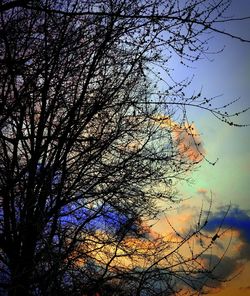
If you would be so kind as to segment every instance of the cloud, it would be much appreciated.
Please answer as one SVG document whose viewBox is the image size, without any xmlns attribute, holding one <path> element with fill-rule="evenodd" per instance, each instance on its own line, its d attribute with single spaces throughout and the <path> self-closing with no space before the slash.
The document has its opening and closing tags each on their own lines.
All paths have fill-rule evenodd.
<svg viewBox="0 0 250 296">
<path fill-rule="evenodd" d="M 206 264 L 208 269 L 210 268 L 214 268 L 213 275 L 214 280 L 215 278 L 215 282 L 213 279 L 209 279 L 211 283 L 211 286 L 214 285 L 215 287 L 220 286 L 223 281 L 229 278 L 233 275 L 238 271 L 239 271 L 242 266 L 243 265 L 233 258 L 228 256 L 225 256 L 222 258 L 216 255 L 208 254 L 202 256 L 202 258 L 206 260 Z"/>
<path fill-rule="evenodd" d="M 204 229 L 204 244 L 207 233 L 209 235 L 207 243 L 211 241 L 210 237 L 214 237 L 219 229 L 219 235 L 224 234 L 214 242 L 213 253 L 208 254 L 204 254 L 200 257 L 202 260 L 204 268 L 204 272 L 197 275 L 197 279 L 192 277 L 187 278 L 188 283 L 195 289 L 210 293 L 212 288 L 213 292 L 222 288 L 224 282 L 231 279 L 239 273 L 250 258 L 250 218 L 249 211 L 241 209 L 233 205 L 227 214 L 227 208 L 223 207 L 219 208 L 208 216 L 208 221 Z M 180 211 L 171 217 L 171 221 L 175 221 L 175 227 L 177 223 L 177 229 L 182 233 L 189 231 L 189 227 L 193 224 L 199 215 L 198 208 L 187 205 L 180 208 Z M 205 196 L 209 193 L 205 188 L 200 188 L 196 191 L 200 195 Z M 225 247 L 231 239 L 231 243 L 228 251 L 224 255 Z M 206 213 L 204 210 L 202 215 L 206 217 Z M 186 226 L 186 229 L 180 226 L 183 224 Z M 190 218 L 196 213 L 195 218 Z M 228 229 L 233 231 L 224 231 Z"/>
<path fill-rule="evenodd" d="M 203 146 L 201 137 L 194 124 L 188 125 L 190 124 L 185 123 L 184 125 L 174 129 L 174 133 L 175 139 L 177 143 L 179 151 L 185 156 L 187 157 L 194 162 L 200 162 L 204 157 L 206 152 Z"/>
<path fill-rule="evenodd" d="M 201 256 L 201 258 L 203 267 L 203 271 L 195 276 L 189 278 L 187 275 L 185 283 L 191 286 L 194 290 L 199 291 L 203 294 L 209 294 L 221 288 L 226 281 L 234 277 L 238 273 L 241 268 L 242 264 L 227 256 L 222 258 L 216 255 L 209 254 L 205 254 Z M 185 290 L 185 284 L 184 287 Z"/>
<path fill-rule="evenodd" d="M 208 192 L 208 190 L 204 188 L 199 188 L 198 190 L 197 188 L 197 193 L 202 195 L 206 195 Z"/>
<path fill-rule="evenodd" d="M 166 128 L 170 130 L 173 136 L 175 142 L 181 155 L 185 157 L 194 162 L 200 162 L 204 157 L 206 153 L 203 145 L 201 137 L 197 129 L 194 124 L 190 124 L 186 122 L 181 124 L 174 121 L 168 116 L 158 115 L 153 118 L 155 122 L 162 128 Z"/>
<path fill-rule="evenodd" d="M 222 208 L 220 212 L 215 213 L 210 217 L 205 230 L 209 232 L 214 231 L 220 227 L 224 229 L 227 228 L 234 230 L 238 232 L 239 239 L 241 243 L 239 246 L 239 249 L 235 259 L 250 260 L 250 218 L 249 211 L 241 209 L 237 206 L 233 206 L 230 210 L 226 216 L 226 210 Z"/>
<path fill-rule="evenodd" d="M 223 289 L 223 284 L 238 275 L 250 259 L 250 215 L 249 211 L 240 208 L 232 205 L 230 210 L 227 214 L 227 207 L 222 207 L 218 208 L 208 216 L 208 221 L 202 232 L 204 236 L 195 237 L 190 246 L 194 246 L 190 253 L 195 252 L 199 253 L 200 248 L 209 244 L 219 229 L 220 238 L 213 242 L 211 252 L 202 254 L 199 258 L 203 267 L 201 273 L 193 274 L 185 274 L 184 277 L 186 284 L 182 281 L 178 281 L 178 285 L 184 290 L 188 289 L 187 285 L 191 287 L 195 290 L 210 294 Z M 197 221 L 201 215 L 201 220 L 207 219 L 207 213 L 205 209 L 200 211 L 196 204 L 185 202 L 178 209 L 168 213 L 167 217 L 171 224 L 177 232 L 184 236 L 197 227 Z M 171 231 L 167 225 L 166 219 L 163 214 L 157 230 L 165 234 Z M 197 193 L 201 196 L 209 196 L 209 191 L 204 188 L 198 188 Z M 183 247 L 184 257 L 189 255 L 189 250 Z M 225 248 L 230 240 L 231 243 L 227 252 L 225 254 Z M 203 246 L 199 244 L 201 238 L 203 242 Z M 178 236 L 171 238 L 178 241 Z M 230 229 L 229 232 L 224 230 Z"/>
</svg>

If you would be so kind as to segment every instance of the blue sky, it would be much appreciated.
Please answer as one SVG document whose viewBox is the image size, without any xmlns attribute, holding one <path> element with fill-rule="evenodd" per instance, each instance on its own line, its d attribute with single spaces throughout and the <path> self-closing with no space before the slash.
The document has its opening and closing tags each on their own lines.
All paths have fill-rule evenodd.
<svg viewBox="0 0 250 296">
<path fill-rule="evenodd" d="M 231 227 L 240 233 L 241 242 L 243 251 L 250 247 L 249 242 L 246 238 L 246 228 L 249 229 L 250 211 L 250 127 L 238 128 L 234 127 L 230 127 L 218 121 L 207 113 L 197 112 L 197 110 L 192 110 L 190 116 L 201 133 L 207 157 L 210 161 L 219 160 L 214 167 L 204 161 L 198 170 L 192 174 L 193 181 L 192 184 L 181 184 L 179 188 L 184 197 L 192 197 L 190 201 L 190 208 L 201 203 L 202 198 L 208 199 L 212 192 L 214 213 L 211 218 L 210 231 L 221 216 L 221 209 L 225 206 L 231 204 L 231 211 L 228 216 L 225 227 Z M 211 42 L 211 49 L 217 50 L 225 47 L 223 52 L 218 54 L 209 56 L 213 60 L 212 62 L 208 59 L 204 59 L 198 62 L 195 69 L 190 72 L 176 65 L 176 77 L 182 77 L 186 74 L 193 72 L 195 76 L 191 87 L 195 90 L 202 88 L 203 95 L 209 97 L 223 95 L 216 100 L 222 104 L 240 97 L 240 101 L 230 107 L 231 110 L 239 110 L 250 106 L 250 43 L 243 43 L 221 35 L 215 35 Z M 218 295 L 250 295 L 250 287 L 247 280 L 250 268 L 250 258 L 245 257 L 245 264 L 241 275 L 228 284 L 226 289 L 221 291 Z M 250 19 L 245 21 L 223 24 L 225 30 L 249 39 L 250 41 Z M 233 0 L 228 15 L 239 17 L 250 16 L 250 1 L 246 0 Z M 250 124 L 250 110 L 248 112 L 239 117 L 239 123 Z M 236 255 L 231 260 L 238 260 Z"/>
<path fill-rule="evenodd" d="M 250 166 L 250 128 L 246 127 L 242 128 L 230 127 L 218 121 L 209 114 L 192 110 L 190 116 L 201 133 L 205 148 L 207 152 L 207 158 L 212 161 L 220 159 L 214 167 L 204 162 L 198 172 L 193 174 L 193 178 L 195 182 L 195 187 L 185 186 L 185 190 L 190 194 L 195 193 L 198 187 L 203 187 L 216 193 L 216 197 L 224 203 L 230 202 L 238 204 L 245 208 L 250 206 L 249 196 L 250 188 L 249 176 Z M 224 51 L 216 55 L 208 56 L 214 60 L 210 61 L 205 59 L 196 64 L 196 68 L 192 70 L 195 75 L 192 86 L 193 90 L 202 88 L 203 95 L 208 97 L 222 95 L 217 100 L 220 105 L 240 97 L 240 101 L 230 107 L 231 110 L 241 110 L 250 105 L 250 43 L 242 43 L 224 36 L 218 35 L 211 41 L 211 47 L 215 49 L 220 49 L 225 45 Z M 250 19 L 241 23 L 237 22 L 229 25 L 224 25 L 225 29 L 246 38 L 250 39 L 249 26 L 250 28 Z M 242 0 L 238 1 L 234 0 L 228 15 L 243 16 L 250 15 L 250 1 L 246 1 Z M 250 123 L 250 111 L 239 117 L 238 123 Z M 178 66 L 176 75 L 185 75 L 185 71 Z"/>
</svg>

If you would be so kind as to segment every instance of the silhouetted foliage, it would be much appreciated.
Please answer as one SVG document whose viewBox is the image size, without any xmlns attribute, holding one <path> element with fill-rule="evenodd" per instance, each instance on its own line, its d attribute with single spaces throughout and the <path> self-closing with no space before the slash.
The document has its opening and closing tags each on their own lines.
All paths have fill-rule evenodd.
<svg viewBox="0 0 250 296">
<path fill-rule="evenodd" d="M 184 93 L 191 81 L 173 82 L 168 66 L 169 59 L 179 57 L 181 63 L 192 63 L 208 50 L 205 32 L 220 32 L 216 27 L 230 1 L 182 1 L 90 0 L 58 1 L 39 1 L 2 1 L 0 6 L 1 16 L 0 63 L 1 67 L 0 168 L 1 172 L 0 223 L 0 266 L 2 274 L 0 286 L 4 295 L 173 295 L 181 289 L 200 292 L 212 277 L 213 266 L 209 267 L 201 262 L 202 257 L 218 237 L 219 233 L 210 238 L 195 251 L 191 247 L 188 256 L 182 253 L 182 246 L 191 246 L 191 241 L 202 235 L 203 223 L 186 235 L 176 234 L 176 238 L 168 239 L 152 235 L 144 221 L 156 218 L 161 211 L 157 205 L 160 200 L 171 203 L 176 201 L 175 186 L 179 179 L 185 179 L 185 174 L 205 157 L 199 140 L 187 118 L 186 107 L 190 106 L 212 112 L 218 119 L 230 124 L 232 115 L 224 112 L 225 106 L 216 109 L 211 106 L 212 99 L 203 98 L 199 93 L 189 97 Z M 234 38 L 242 39 L 224 32 Z"/>
</svg>

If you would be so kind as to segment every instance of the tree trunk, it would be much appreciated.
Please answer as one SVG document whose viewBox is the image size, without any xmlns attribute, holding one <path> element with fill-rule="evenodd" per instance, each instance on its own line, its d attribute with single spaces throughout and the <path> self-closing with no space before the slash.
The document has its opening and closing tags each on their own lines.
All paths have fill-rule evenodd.
<svg viewBox="0 0 250 296">
<path fill-rule="evenodd" d="M 35 235 L 33 231 L 29 231 L 29 236 L 27 232 L 22 246 L 21 251 L 17 249 L 11 261 L 11 285 L 7 296 L 18 296 L 23 295 L 27 296 L 31 295 L 32 285 L 34 283 L 33 274 L 34 268 L 34 264 L 35 243 L 34 245 L 35 239 Z"/>
<path fill-rule="evenodd" d="M 27 296 L 31 295 L 31 279 L 32 279 L 31 275 L 31 271 L 30 267 L 26 266 L 25 267 L 23 263 L 22 266 L 16 266 L 15 272 L 13 269 L 12 276 L 11 285 L 8 294 L 8 296 L 14 296 L 27 295 Z"/>
</svg>

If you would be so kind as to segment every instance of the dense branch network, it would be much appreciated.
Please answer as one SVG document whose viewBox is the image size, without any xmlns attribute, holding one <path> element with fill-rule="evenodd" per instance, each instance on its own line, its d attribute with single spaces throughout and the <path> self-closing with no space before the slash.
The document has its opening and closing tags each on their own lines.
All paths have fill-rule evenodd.
<svg viewBox="0 0 250 296">
<path fill-rule="evenodd" d="M 177 201 L 175 185 L 178 181 L 187 178 L 187 174 L 204 158 L 204 151 L 199 137 L 188 120 L 187 107 L 193 107 L 210 112 L 220 120 L 233 125 L 232 114 L 225 113 L 226 105 L 219 109 L 211 106 L 213 99 L 206 99 L 199 94 L 188 97 L 185 92 L 191 81 L 174 82 L 167 65 L 171 58 L 179 57 L 181 62 L 192 63 L 199 59 L 209 48 L 205 32 L 219 32 L 241 40 L 241 38 L 221 31 L 214 26 L 224 20 L 222 16 L 230 1 L 152 1 L 124 1 L 120 0 L 100 1 L 48 1 L 1 1 L 0 78 L 1 105 L 0 112 L 0 184 L 1 188 L 0 205 L 0 268 L 3 275 L 0 279 L 0 293 L 10 296 L 25 295 L 156 295 L 173 295 L 183 289 L 189 293 L 200 293 L 205 287 L 214 286 L 212 272 L 216 265 L 209 267 L 206 254 L 220 235 L 221 228 L 210 237 L 204 230 L 208 216 L 203 223 L 200 216 L 197 226 L 184 235 L 176 234 L 171 238 L 164 238 L 153 234 L 146 222 L 159 217 L 159 200 L 168 205 Z M 187 246 L 189 250 L 188 254 L 183 251 Z"/>
</svg>

